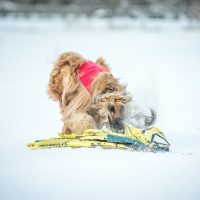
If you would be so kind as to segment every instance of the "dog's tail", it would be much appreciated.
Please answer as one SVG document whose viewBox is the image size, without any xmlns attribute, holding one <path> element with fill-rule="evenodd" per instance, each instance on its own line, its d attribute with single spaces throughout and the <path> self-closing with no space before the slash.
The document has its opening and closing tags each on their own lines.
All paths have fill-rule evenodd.
<svg viewBox="0 0 200 200">
<path fill-rule="evenodd" d="M 146 129 L 149 129 L 153 127 L 157 119 L 157 113 L 154 109 L 150 109 L 151 116 L 149 116 L 145 115 L 145 125 Z"/>
<path fill-rule="evenodd" d="M 103 67 L 109 69 L 107 70 L 111 71 L 109 65 L 108 65 L 103 57 L 99 57 L 96 61 L 97 64 Z"/>
<path fill-rule="evenodd" d="M 50 79 L 48 87 L 49 91 L 49 96 L 54 100 L 60 100 L 62 94 L 63 88 L 63 79 L 67 74 L 69 71 L 72 78 L 72 79 L 76 80 L 78 71 L 78 69 L 85 61 L 85 60 L 82 56 L 77 53 L 73 52 L 68 52 L 61 54 L 55 64 L 50 76 Z"/>
<path fill-rule="evenodd" d="M 146 115 L 143 111 L 137 108 L 139 110 L 135 110 L 133 113 L 129 114 L 132 115 L 128 117 L 127 122 L 134 126 L 136 128 L 142 129 L 146 129 L 146 130 L 150 129 L 154 126 L 157 119 L 157 114 L 155 110 L 151 108 L 150 108 L 149 112 L 150 110 L 150 115 Z"/>
</svg>

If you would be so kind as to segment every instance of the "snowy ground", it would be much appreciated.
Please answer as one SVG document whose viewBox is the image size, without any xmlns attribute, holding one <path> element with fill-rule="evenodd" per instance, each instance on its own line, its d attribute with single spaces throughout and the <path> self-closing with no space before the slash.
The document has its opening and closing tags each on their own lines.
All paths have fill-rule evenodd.
<svg viewBox="0 0 200 200">
<path fill-rule="evenodd" d="M 71 200 L 84 199 L 168 199 L 200 199 L 200 193 L 199 189 L 200 181 L 199 171 L 200 167 L 200 109 L 199 105 L 200 99 L 199 89 L 200 85 L 200 29 L 192 29 L 182 23 L 175 23 L 157 24 L 149 27 L 136 25 L 131 28 L 121 26 L 117 27 L 112 25 L 104 26 L 98 21 L 96 27 L 93 20 L 91 27 L 82 23 L 75 25 L 71 22 L 66 23 L 56 20 L 48 21 L 36 19 L 14 21 L 13 19 L 0 19 L 0 130 L 1 134 L 0 157 L 0 200 L 23 199 L 67 199 Z M 171 152 L 164 154 L 143 153 L 115 150 L 87 149 L 55 149 L 39 151 L 32 151 L 27 149 L 26 144 L 38 139 L 53 137 L 61 130 L 62 125 L 57 103 L 50 100 L 47 95 L 47 85 L 53 62 L 60 53 L 69 50 L 74 50 L 93 60 L 100 56 L 104 56 L 111 65 L 114 75 L 122 78 L 122 82 L 127 83 L 129 89 L 133 94 L 138 105 L 156 108 L 158 115 L 157 127 L 161 128 L 171 143 Z"/>
</svg>

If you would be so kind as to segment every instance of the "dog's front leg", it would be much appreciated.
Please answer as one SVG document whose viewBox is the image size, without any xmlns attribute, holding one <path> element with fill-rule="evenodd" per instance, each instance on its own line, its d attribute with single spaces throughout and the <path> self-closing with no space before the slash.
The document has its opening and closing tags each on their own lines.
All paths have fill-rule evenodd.
<svg viewBox="0 0 200 200">
<path fill-rule="evenodd" d="M 110 125 L 108 119 L 108 117 L 107 116 L 103 116 L 105 117 L 101 118 L 100 122 L 101 126 L 100 124 L 100 129 L 104 130 L 105 131 L 111 131 Z"/>
<path fill-rule="evenodd" d="M 71 132 L 79 134 L 81 134 L 87 129 L 96 129 L 97 127 L 97 125 L 93 117 L 89 115 L 86 113 L 76 113 L 75 115 L 74 113 L 72 117 L 71 115 L 70 122 L 69 126 L 71 131 Z"/>
</svg>

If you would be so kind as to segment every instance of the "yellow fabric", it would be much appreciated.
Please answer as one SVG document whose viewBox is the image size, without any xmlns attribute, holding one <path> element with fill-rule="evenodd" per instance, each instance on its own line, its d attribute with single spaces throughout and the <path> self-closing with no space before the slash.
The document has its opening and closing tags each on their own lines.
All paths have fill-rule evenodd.
<svg viewBox="0 0 200 200">
<path fill-rule="evenodd" d="M 57 148 L 62 148 L 66 147 L 77 148 L 83 147 L 92 148 L 99 146 L 103 148 L 110 149 L 128 149 L 128 145 L 126 144 L 119 144 L 122 142 L 113 143 L 115 142 L 108 142 L 107 140 L 108 136 L 117 136 L 116 138 L 120 137 L 119 141 L 123 139 L 131 139 L 140 142 L 146 146 L 150 145 L 152 138 L 155 133 L 159 135 L 160 137 L 165 138 L 164 134 L 157 128 L 152 128 L 151 130 L 144 134 L 145 131 L 141 129 L 131 128 L 127 126 L 125 129 L 125 134 L 116 133 L 107 131 L 92 129 L 85 130 L 83 134 L 79 135 L 74 133 L 70 134 L 61 134 L 63 133 L 58 134 L 60 138 L 53 138 L 45 140 L 36 141 L 32 143 L 27 145 L 30 149 L 34 150 L 36 149 Z"/>
<path fill-rule="evenodd" d="M 94 148 L 98 146 L 99 146 L 106 149 L 127 149 L 128 147 L 122 144 L 118 144 L 106 142 L 96 141 L 81 141 L 77 139 L 73 140 L 68 139 L 56 138 L 51 138 L 53 139 L 45 140 L 28 144 L 28 147 L 33 150 L 41 149 L 54 148 L 62 148 L 66 147 L 77 148 L 85 147 L 90 148 Z"/>
<path fill-rule="evenodd" d="M 152 139 L 152 135 L 155 133 L 157 133 L 160 137 L 165 138 L 165 137 L 162 131 L 158 128 L 155 127 L 150 130 L 148 132 L 146 136 L 148 143 L 150 143 Z"/>
</svg>

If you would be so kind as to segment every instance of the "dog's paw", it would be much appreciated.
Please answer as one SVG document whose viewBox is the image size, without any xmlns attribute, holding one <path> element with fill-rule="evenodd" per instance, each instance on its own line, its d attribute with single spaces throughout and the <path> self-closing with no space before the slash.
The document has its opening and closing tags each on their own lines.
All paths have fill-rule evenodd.
<svg viewBox="0 0 200 200">
<path fill-rule="evenodd" d="M 107 125 L 103 125 L 103 127 L 101 129 L 106 132 L 111 131 L 110 129 L 105 126 Z"/>
</svg>

